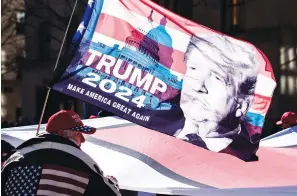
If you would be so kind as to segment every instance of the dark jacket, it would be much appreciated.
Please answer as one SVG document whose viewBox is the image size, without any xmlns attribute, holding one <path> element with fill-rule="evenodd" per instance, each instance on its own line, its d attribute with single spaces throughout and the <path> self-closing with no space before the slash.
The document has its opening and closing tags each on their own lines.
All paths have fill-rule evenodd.
<svg viewBox="0 0 297 196">
<path fill-rule="evenodd" d="M 44 134 L 26 141 L 17 148 L 17 152 L 12 155 L 6 162 L 2 171 L 2 195 L 38 195 L 47 194 L 56 195 L 60 193 L 71 195 L 97 196 L 101 195 L 105 196 L 120 195 L 119 189 L 117 183 L 111 177 L 104 177 L 102 170 L 98 166 L 92 158 L 82 151 L 81 151 L 79 147 L 71 141 L 55 134 Z"/>
<path fill-rule="evenodd" d="M 12 154 L 16 152 L 16 151 L 15 147 L 10 144 L 11 143 L 4 141 L 6 140 L 1 140 L 1 162 L 4 163 Z"/>
</svg>

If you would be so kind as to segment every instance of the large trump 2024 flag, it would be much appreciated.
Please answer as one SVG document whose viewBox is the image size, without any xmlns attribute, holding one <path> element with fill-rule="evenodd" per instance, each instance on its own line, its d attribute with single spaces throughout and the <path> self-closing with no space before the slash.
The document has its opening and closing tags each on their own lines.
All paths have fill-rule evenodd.
<svg viewBox="0 0 297 196">
<path fill-rule="evenodd" d="M 259 157 L 259 161 L 253 162 L 244 162 L 235 157 L 225 154 L 212 152 L 195 146 L 183 141 L 174 138 L 145 128 L 117 117 L 103 117 L 105 118 L 83 120 L 85 125 L 96 127 L 98 131 L 92 135 L 86 136 L 86 142 L 82 144 L 82 150 L 94 159 L 106 175 L 110 175 L 116 177 L 118 181 L 120 189 L 125 189 L 137 191 L 175 195 L 210 196 L 249 196 L 253 195 L 260 196 L 295 196 L 297 191 L 297 126 L 286 129 L 261 140 L 259 150 L 256 152 Z M 1 130 L 1 139 L 10 143 L 15 147 L 19 145 L 23 142 L 35 136 L 37 125 L 32 126 L 16 127 Z M 41 132 L 45 132 L 46 124 L 40 126 Z M 153 196 L 151 195 L 138 193 L 138 196 Z"/>
<path fill-rule="evenodd" d="M 53 89 L 89 103 L 118 115 L 123 118 L 140 125 L 178 138 L 212 151 L 231 154 L 247 161 L 257 151 L 265 116 L 269 107 L 274 89 L 276 85 L 271 66 L 265 55 L 252 44 L 232 38 L 183 18 L 150 1 L 140 0 L 90 0 L 87 7 L 82 21 L 73 39 L 78 48 L 70 64 L 54 82 Z"/>
</svg>

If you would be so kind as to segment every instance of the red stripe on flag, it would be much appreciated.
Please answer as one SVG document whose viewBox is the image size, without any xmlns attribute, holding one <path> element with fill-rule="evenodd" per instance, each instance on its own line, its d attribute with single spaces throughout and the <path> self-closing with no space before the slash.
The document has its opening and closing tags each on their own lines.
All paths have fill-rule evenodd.
<svg viewBox="0 0 297 196">
<path fill-rule="evenodd" d="M 264 95 L 255 94 L 254 98 L 251 105 L 251 108 L 257 111 L 262 114 L 266 114 L 269 108 L 271 100 L 272 100 L 272 97 L 262 96 Z"/>
<path fill-rule="evenodd" d="M 55 186 L 43 184 L 38 186 L 39 190 L 45 190 L 38 193 L 37 191 L 37 196 L 52 195 L 58 195 L 62 194 L 74 196 L 80 196 L 84 195 L 80 193 L 73 190 L 71 190 Z M 50 191 L 53 193 L 49 194 L 44 193 L 48 191 Z"/>
<path fill-rule="evenodd" d="M 259 161 L 249 163 L 242 161 L 237 158 L 230 155 L 208 151 L 201 148 L 167 135 L 138 126 L 133 126 L 129 127 L 122 127 L 113 129 L 103 130 L 94 134 L 94 136 L 102 140 L 134 150 L 143 154 L 151 158 L 176 173 L 187 178 L 204 184 L 220 188 L 232 188 L 265 187 L 285 186 L 296 185 L 297 167 L 297 157 L 289 156 L 282 154 L 278 154 L 266 148 L 260 148 L 257 154 L 259 155 Z M 285 165 L 285 167 L 280 167 L 280 165 Z"/>
<path fill-rule="evenodd" d="M 88 174 L 65 167 L 54 165 L 45 165 L 43 168 L 41 175 L 38 188 L 37 195 L 53 195 L 64 194 L 75 195 L 80 196 L 78 195 L 83 195 L 88 184 L 89 180 L 89 176 Z"/>
</svg>

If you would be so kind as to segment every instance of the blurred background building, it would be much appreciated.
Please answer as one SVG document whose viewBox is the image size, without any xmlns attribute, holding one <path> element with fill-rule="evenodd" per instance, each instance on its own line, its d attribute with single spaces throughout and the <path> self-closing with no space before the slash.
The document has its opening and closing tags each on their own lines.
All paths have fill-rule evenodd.
<svg viewBox="0 0 297 196">
<path fill-rule="evenodd" d="M 1 19 L 2 23 L 1 30 L 2 30 L 1 51 L 1 63 L 2 67 L 1 72 L 2 79 L 1 94 L 1 121 L 14 122 L 18 122 L 18 125 L 25 124 L 33 124 L 38 123 L 42 109 L 47 90 L 46 86 L 51 78 L 55 63 L 74 4 L 75 0 L 3 0 L 1 3 L 2 15 Z M 76 109 L 75 100 L 68 97 L 52 91 L 50 95 L 44 118 L 45 120 L 52 114 L 61 108 Z M 87 1 L 79 1 L 75 12 L 61 56 L 70 48 L 72 37 L 78 26 L 83 13 Z"/>
<path fill-rule="evenodd" d="M 46 92 L 45 85 L 51 77 L 55 62 L 75 0 L 13 0 L 9 1 L 3 0 L 1 4 L 2 14 L 2 39 L 1 43 L 2 69 L 2 85 L 1 89 L 2 119 L 15 122 L 20 116 L 33 123 L 37 123 L 41 112 Z M 297 35 L 297 14 L 296 10 L 297 0 L 154 0 L 154 1 L 178 14 L 210 28 L 250 42 L 263 51 L 271 62 L 278 86 L 275 91 L 272 104 L 266 118 L 263 136 L 267 136 L 275 128 L 274 124 L 279 119 L 283 112 L 290 111 L 297 111 Z M 66 96 L 51 92 L 44 119 L 46 119 L 53 113 L 61 108 L 72 108 L 82 113 L 81 103 Z M 87 1 L 80 2 L 75 13 L 63 52 L 69 50 L 72 36 L 79 24 Z M 6 18 L 14 28 L 9 46 L 3 44 L 6 28 L 3 21 Z M 14 2 L 15 7 L 13 13 L 5 14 L 3 7 L 8 2 Z"/>
<path fill-rule="evenodd" d="M 19 68 L 24 56 L 24 2 L 21 0 L 14 0 L 10 1 L 6 0 L 2 0 L 1 3 L 1 112 L 2 120 L 7 120 L 7 122 L 12 122 L 16 120 L 20 114 L 22 105 L 21 102 L 21 95 L 20 88 L 21 82 L 19 72 Z"/>
</svg>

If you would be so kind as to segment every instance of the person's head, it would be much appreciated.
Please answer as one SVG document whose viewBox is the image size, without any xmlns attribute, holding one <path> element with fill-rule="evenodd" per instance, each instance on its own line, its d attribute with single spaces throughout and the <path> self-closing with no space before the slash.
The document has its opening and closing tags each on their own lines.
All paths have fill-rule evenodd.
<svg viewBox="0 0 297 196">
<path fill-rule="evenodd" d="M 282 115 L 281 119 L 275 124 L 282 126 L 281 127 L 284 129 L 291 127 L 295 125 L 297 125 L 297 114 L 293 112 L 286 112 Z"/>
<path fill-rule="evenodd" d="M 73 141 L 79 146 L 81 146 L 81 143 L 85 142 L 85 137 L 84 139 L 83 133 L 86 134 L 93 134 L 96 130 L 97 129 L 89 126 L 85 126 L 82 122 L 78 114 L 70 110 L 62 110 L 52 115 L 48 120 L 47 126 L 46 127 L 46 131 L 49 133 L 55 133 L 63 137 Z"/>
<path fill-rule="evenodd" d="M 256 54 L 255 49 L 250 46 L 244 46 L 239 41 L 222 35 L 211 34 L 201 37 L 192 36 L 185 55 L 185 63 L 187 66 L 187 70 L 183 80 L 183 85 L 181 95 L 181 107 L 185 115 L 186 121 L 191 121 L 192 125 L 201 136 L 212 137 L 219 137 L 238 127 L 241 117 L 243 117 L 247 110 L 253 97 L 257 76 L 259 68 L 256 59 Z"/>
</svg>

